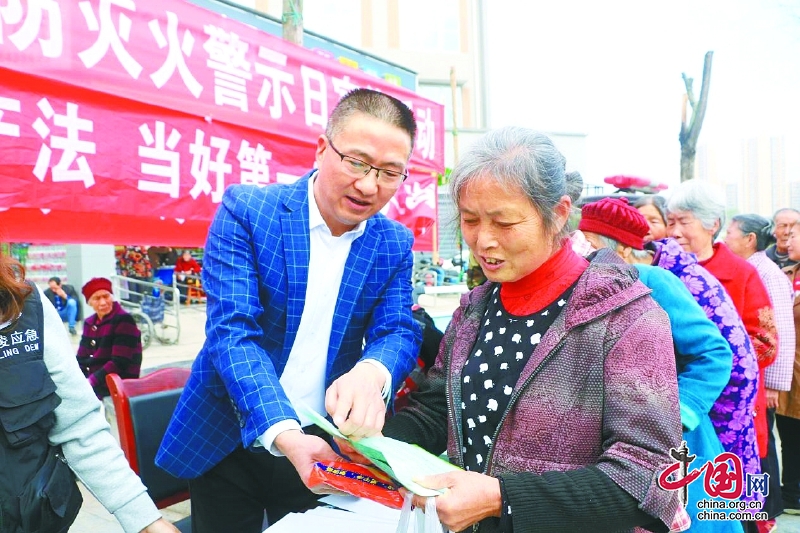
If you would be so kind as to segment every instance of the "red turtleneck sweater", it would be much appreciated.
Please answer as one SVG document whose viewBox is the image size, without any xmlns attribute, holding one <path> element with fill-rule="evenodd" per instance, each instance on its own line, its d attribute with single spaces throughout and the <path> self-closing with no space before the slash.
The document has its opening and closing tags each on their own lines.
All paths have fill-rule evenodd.
<svg viewBox="0 0 800 533">
<path fill-rule="evenodd" d="M 517 281 L 503 283 L 500 290 L 501 301 L 508 312 L 514 315 L 523 316 L 536 312 L 546 307 L 554 301 L 576 281 L 586 269 L 590 263 L 574 252 L 568 242 L 565 242 L 559 250 L 534 271 Z"/>
</svg>

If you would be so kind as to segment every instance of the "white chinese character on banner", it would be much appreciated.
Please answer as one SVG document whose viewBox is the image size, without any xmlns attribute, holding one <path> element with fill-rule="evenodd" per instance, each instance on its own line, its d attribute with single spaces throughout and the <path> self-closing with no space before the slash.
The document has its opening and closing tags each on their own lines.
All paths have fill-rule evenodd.
<svg viewBox="0 0 800 533">
<path fill-rule="evenodd" d="M 41 147 L 32 173 L 43 182 L 50 167 L 51 158 L 53 149 L 63 150 L 60 160 L 52 169 L 53 182 L 61 182 L 82 181 L 87 189 L 95 183 L 93 174 L 85 156 L 77 154 L 96 154 L 96 146 L 94 142 L 86 141 L 79 138 L 81 132 L 93 133 L 93 121 L 79 118 L 78 114 L 79 108 L 78 104 L 67 102 L 65 115 L 56 114 L 47 98 L 43 98 L 37 104 L 42 114 L 47 121 L 53 120 L 53 126 L 66 129 L 66 137 L 51 135 L 51 129 L 40 116 L 33 122 L 33 128 L 44 141 Z M 69 169 L 77 161 L 78 169 Z M 45 142 L 50 135 L 50 145 Z"/>
<path fill-rule="evenodd" d="M 352 83 L 349 76 L 347 74 L 342 78 L 331 77 L 331 80 L 334 92 L 338 94 L 340 98 L 342 97 L 352 90 L 353 90 L 359 87 Z"/>
<path fill-rule="evenodd" d="M 137 185 L 139 190 L 144 191 L 168 194 L 173 198 L 179 198 L 180 182 L 180 154 L 174 150 L 181 137 L 180 133 L 173 128 L 167 139 L 165 133 L 166 124 L 161 121 L 155 121 L 155 138 L 147 124 L 142 124 L 139 129 L 146 146 L 138 146 L 138 155 L 143 158 L 155 159 L 166 164 L 141 163 L 141 173 L 145 175 L 167 178 L 167 181 L 161 180 L 154 181 L 144 180 L 139 180 Z"/>
<path fill-rule="evenodd" d="M 9 36 L 9 40 L 21 51 L 26 50 L 37 38 L 41 31 L 43 13 L 47 12 L 48 32 L 48 39 L 38 38 L 43 56 L 51 58 L 56 58 L 61 56 L 63 49 L 63 36 L 62 19 L 59 4 L 54 0 L 27 0 L 27 11 L 24 22 L 17 32 Z M 3 43 L 2 26 L 3 21 L 10 26 L 21 22 L 23 10 L 19 0 L 9 0 L 5 7 L 0 7 L 0 43 Z"/>
<path fill-rule="evenodd" d="M 435 159 L 436 143 L 436 137 L 435 124 L 431 118 L 431 111 L 429 107 L 424 109 L 417 109 L 415 114 L 417 123 L 417 138 L 416 145 L 424 158 L 431 160 Z"/>
<path fill-rule="evenodd" d="M 4 43 L 3 32 L 3 23 L 10 25 L 16 25 L 22 20 L 23 12 L 20 0 L 9 0 L 5 7 L 0 6 L 0 44 Z"/>
<path fill-rule="evenodd" d="M 288 88 L 285 84 L 294 85 L 294 75 L 272 66 L 256 63 L 255 68 L 257 73 L 265 77 L 257 101 L 263 108 L 266 104 L 268 97 L 272 92 L 272 104 L 269 108 L 270 116 L 274 119 L 280 119 L 282 115 L 282 106 L 280 102 L 284 101 L 290 114 L 295 113 L 296 107 Z M 287 56 L 260 45 L 258 54 L 260 58 L 285 68 L 287 63 Z"/>
<path fill-rule="evenodd" d="M 305 120 L 306 125 L 312 128 L 315 124 L 325 128 L 328 116 L 327 89 L 324 74 L 320 71 L 301 65 L 301 74 L 303 85 Z M 312 88 L 312 82 L 316 84 L 316 88 Z"/>
<path fill-rule="evenodd" d="M 20 344 L 25 341 L 23 341 L 23 336 L 22 332 L 12 332 L 10 338 L 11 336 L 11 344 L 14 345 Z"/>
<path fill-rule="evenodd" d="M 269 182 L 269 160 L 271 160 L 272 153 L 267 151 L 259 142 L 255 148 L 251 147 L 247 140 L 242 140 L 237 157 L 240 163 L 241 175 L 241 184 L 267 185 Z"/>
<path fill-rule="evenodd" d="M 20 137 L 20 130 L 19 125 L 6 122 L 3 122 L 4 111 L 9 111 L 19 113 L 21 112 L 21 105 L 19 100 L 12 99 L 10 98 L 0 97 L 0 135 L 4 135 L 14 137 Z"/>
<path fill-rule="evenodd" d="M 238 35 L 212 25 L 204 25 L 204 31 L 210 37 L 203 46 L 209 55 L 207 66 L 215 70 L 215 104 L 220 105 L 231 105 L 247 112 L 248 108 L 246 81 L 252 80 L 251 65 L 245 58 L 249 45 L 239 39 Z"/>
<path fill-rule="evenodd" d="M 36 330 L 32 329 L 27 329 L 25 332 L 25 341 L 30 342 L 39 340 L 38 333 Z"/>
<path fill-rule="evenodd" d="M 143 67 L 129 54 L 122 44 L 121 40 L 128 42 L 130 37 L 131 21 L 124 13 L 119 13 L 119 25 L 115 27 L 112 19 L 111 6 L 115 5 L 130 11 L 136 11 L 136 6 L 133 0 L 100 0 L 99 11 L 99 24 L 89 1 L 79 1 L 79 6 L 87 23 L 88 29 L 93 32 L 99 32 L 97 39 L 91 47 L 77 54 L 87 68 L 92 68 L 107 54 L 110 47 L 123 67 L 133 79 L 138 79 Z"/>
<path fill-rule="evenodd" d="M 8 337 L 4 335 L 0 335 L 0 348 L 3 348 L 9 346 Z"/>
<path fill-rule="evenodd" d="M 150 76 L 157 88 L 161 89 L 172 76 L 177 68 L 179 74 L 185 85 L 194 97 L 198 98 L 202 92 L 203 88 L 190 72 L 183 57 L 190 57 L 195 41 L 188 29 L 184 31 L 183 40 L 179 42 L 178 27 L 178 16 L 171 12 L 167 12 L 167 37 L 165 38 L 157 20 L 153 20 L 148 24 L 160 50 L 169 45 L 167 58 L 162 66 Z"/>
<path fill-rule="evenodd" d="M 214 136 L 210 136 L 210 146 L 204 145 L 205 133 L 197 128 L 195 142 L 190 144 L 189 150 L 192 155 L 191 175 L 195 178 L 195 183 L 189 194 L 195 199 L 202 193 L 207 195 L 211 194 L 212 203 L 220 203 L 225 187 L 225 175 L 231 173 L 233 166 L 225 161 L 230 145 L 230 140 Z M 215 185 L 212 192 L 212 187 L 208 180 L 210 171 L 216 174 Z M 211 157 L 211 148 L 217 148 L 216 156 L 213 161 Z"/>
</svg>

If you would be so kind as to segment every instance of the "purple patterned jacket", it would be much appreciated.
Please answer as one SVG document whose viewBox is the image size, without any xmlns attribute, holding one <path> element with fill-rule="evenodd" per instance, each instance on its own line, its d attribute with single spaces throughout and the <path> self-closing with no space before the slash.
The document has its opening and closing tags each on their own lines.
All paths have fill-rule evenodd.
<svg viewBox="0 0 800 533">
<path fill-rule="evenodd" d="M 521 472 L 569 471 L 595 465 L 638 501 L 641 509 L 670 527 L 679 505 L 677 492 L 667 492 L 657 486 L 656 475 L 672 462 L 668 450 L 680 444 L 681 434 L 675 359 L 669 321 L 663 310 L 648 295 L 650 290 L 637 280 L 638 275 L 609 251 L 602 250 L 580 278 L 567 305 L 533 351 L 517 383 L 486 462 L 488 475 L 512 476 Z M 426 430 L 414 441 L 431 450 L 446 441 L 449 461 L 462 466 L 461 372 L 479 333 L 481 320 L 494 284 L 487 283 L 464 295 L 444 336 L 436 363 L 429 372 L 430 387 L 445 392 L 446 402 L 413 402 L 395 417 L 425 421 Z M 515 514 L 525 508 L 527 501 L 515 501 L 510 499 Z M 402 420 L 391 420 L 391 424 L 405 425 Z"/>
</svg>

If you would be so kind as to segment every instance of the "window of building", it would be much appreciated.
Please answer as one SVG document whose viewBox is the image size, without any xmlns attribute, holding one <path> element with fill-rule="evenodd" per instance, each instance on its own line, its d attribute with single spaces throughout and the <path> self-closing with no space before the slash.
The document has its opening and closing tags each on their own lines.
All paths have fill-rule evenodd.
<svg viewBox="0 0 800 533">
<path fill-rule="evenodd" d="M 305 0 L 303 6 L 304 28 L 344 44 L 355 47 L 360 47 L 362 39 L 362 9 L 361 0 L 338 0 L 334 2 L 327 0 Z"/>
<path fill-rule="evenodd" d="M 448 84 L 440 84 L 420 83 L 417 92 L 422 96 L 428 99 L 443 105 L 444 109 L 445 128 L 449 130 L 453 130 L 453 98 L 451 86 Z M 457 119 L 459 128 L 464 125 L 461 86 L 456 86 L 456 108 L 458 115 Z"/>
<path fill-rule="evenodd" d="M 404 50 L 416 50 L 432 52 L 460 53 L 460 19 L 459 0 L 402 0 L 399 4 L 400 47 Z"/>
</svg>

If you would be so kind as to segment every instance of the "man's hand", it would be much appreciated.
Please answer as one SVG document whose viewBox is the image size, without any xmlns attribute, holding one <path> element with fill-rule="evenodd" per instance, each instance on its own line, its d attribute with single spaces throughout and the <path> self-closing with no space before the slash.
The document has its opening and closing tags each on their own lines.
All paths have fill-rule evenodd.
<svg viewBox="0 0 800 533">
<path fill-rule="evenodd" d="M 66 293 L 63 289 L 63 288 L 59 286 L 54 291 L 56 295 L 65 300 L 69 299 Z"/>
<path fill-rule="evenodd" d="M 768 388 L 766 390 L 766 400 L 768 409 L 775 409 L 779 407 L 779 391 Z"/>
<path fill-rule="evenodd" d="M 365 465 L 370 465 L 373 463 L 367 458 L 350 445 L 351 444 L 347 441 L 334 436 L 334 440 L 339 448 L 340 452 L 348 459 L 352 462 Z M 380 432 L 376 435 L 371 436 L 380 436 Z"/>
<path fill-rule="evenodd" d="M 447 489 L 443 495 L 436 497 L 436 508 L 439 520 L 452 531 L 462 531 L 471 525 L 491 516 L 501 517 L 502 496 L 498 479 L 474 472 L 457 471 L 423 478 L 415 481 L 426 488 L 437 489 Z M 425 509 L 425 498 L 414 494 L 413 505 Z"/>
<path fill-rule="evenodd" d="M 139 533 L 180 533 L 180 531 L 172 524 L 168 522 L 162 518 L 152 523 Z"/>
<path fill-rule="evenodd" d="M 375 435 L 381 431 L 385 420 L 386 407 L 381 392 L 386 379 L 381 370 L 372 364 L 363 362 L 358 364 L 349 372 L 341 376 L 330 386 L 326 392 L 325 404 L 327 412 L 331 415 L 335 424 L 343 434 L 352 438 L 360 438 Z"/>
<path fill-rule="evenodd" d="M 314 435 L 307 435 L 298 430 L 291 430 L 280 433 L 273 442 L 277 449 L 286 456 L 295 468 L 304 484 L 313 492 L 319 494 L 342 494 L 341 492 L 323 484 L 313 487 L 309 487 L 309 480 L 311 472 L 316 462 L 328 463 L 333 461 L 342 460 L 324 440 Z"/>
</svg>

